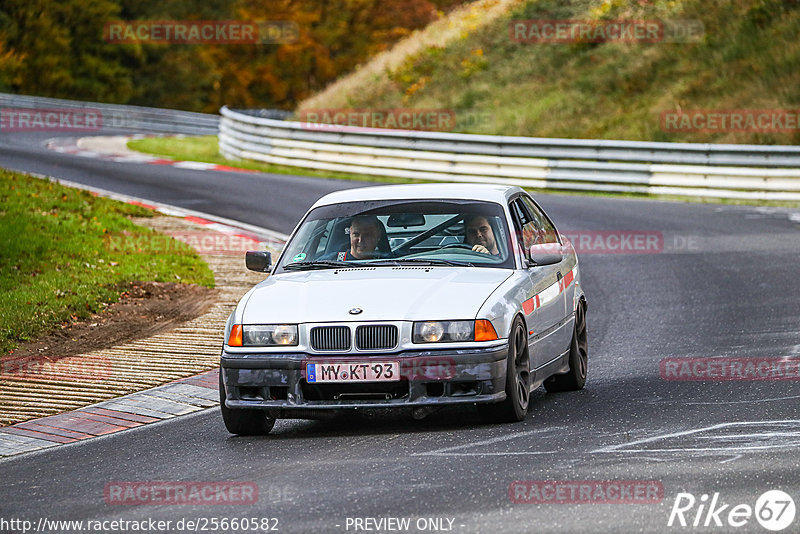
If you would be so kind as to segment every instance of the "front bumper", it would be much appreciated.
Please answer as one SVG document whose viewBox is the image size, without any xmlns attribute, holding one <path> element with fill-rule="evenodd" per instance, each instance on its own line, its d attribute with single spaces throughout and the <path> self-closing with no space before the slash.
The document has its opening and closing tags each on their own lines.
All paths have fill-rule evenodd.
<svg viewBox="0 0 800 534">
<path fill-rule="evenodd" d="M 301 353 L 230 353 L 223 351 L 221 358 L 221 374 L 226 394 L 226 407 L 236 409 L 266 409 L 273 417 L 288 417 L 334 409 L 373 408 L 401 408 L 432 407 L 444 405 L 499 402 L 505 399 L 506 362 L 508 343 L 483 349 L 452 349 L 398 352 L 394 354 L 338 355 L 324 355 Z M 330 383 L 319 384 L 305 382 L 305 363 L 342 363 L 350 361 L 366 362 L 371 361 L 399 361 L 401 380 L 392 382 Z"/>
</svg>

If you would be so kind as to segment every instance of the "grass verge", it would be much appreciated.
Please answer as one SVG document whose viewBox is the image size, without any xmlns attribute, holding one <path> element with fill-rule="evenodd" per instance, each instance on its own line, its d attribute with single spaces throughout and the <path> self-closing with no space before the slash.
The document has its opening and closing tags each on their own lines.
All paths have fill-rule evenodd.
<svg viewBox="0 0 800 534">
<path fill-rule="evenodd" d="M 371 110 L 409 109 L 453 111 L 458 132 L 542 137 L 713 143 L 800 144 L 800 127 L 768 128 L 722 126 L 666 128 L 662 113 L 695 110 L 702 114 L 738 110 L 788 112 L 794 117 L 800 97 L 800 3 L 795 0 L 742 0 L 735 2 L 644 0 L 636 2 L 621 0 L 525 0 L 521 2 L 497 2 L 482 6 L 487 15 L 493 4 L 504 10 L 500 17 L 479 16 L 454 39 L 437 40 L 428 37 L 436 27 L 457 24 L 458 11 L 412 35 L 297 106 L 299 110 L 348 109 Z M 526 42 L 516 31 L 531 20 L 574 21 L 602 27 L 615 21 L 674 21 L 677 27 L 699 29 L 690 36 L 671 31 L 655 42 L 627 39 L 596 42 L 578 38 L 555 42 Z"/>
<path fill-rule="evenodd" d="M 127 145 L 130 149 L 150 154 L 167 157 L 178 160 L 206 162 L 271 173 L 290 174 L 317 177 L 387 183 L 442 183 L 436 181 L 406 178 L 408 179 L 321 171 L 296 167 L 280 166 L 243 160 L 233 161 L 225 159 L 218 151 L 218 142 L 216 136 L 205 136 L 201 137 L 153 137 L 129 141 Z M 540 194 L 557 194 L 594 197 L 633 198 L 666 201 L 712 204 L 768 206 L 777 207 L 800 207 L 800 202 L 714 198 L 668 195 L 652 195 L 641 193 L 619 193 L 547 189 L 526 188 L 529 192 Z"/>
<path fill-rule="evenodd" d="M 328 171 L 323 171 L 244 160 L 233 161 L 227 159 L 219 153 L 217 136 L 201 136 L 199 137 L 151 137 L 132 140 L 127 143 L 128 148 L 144 153 L 166 157 L 178 160 L 202 162 L 229 166 L 244 169 L 268 173 L 298 175 L 330 179 L 341 179 L 361 181 L 396 183 L 419 183 L 424 181 L 389 177 L 383 177 Z"/>
<path fill-rule="evenodd" d="M 63 323 L 87 317 L 117 300 L 125 285 L 134 281 L 180 282 L 214 287 L 214 274 L 190 246 L 130 222 L 129 216 L 151 216 L 152 212 L 143 208 L 92 195 L 88 192 L 18 173 L 0 169 L 0 353 L 7 353 L 20 343 L 34 338 Z"/>
</svg>

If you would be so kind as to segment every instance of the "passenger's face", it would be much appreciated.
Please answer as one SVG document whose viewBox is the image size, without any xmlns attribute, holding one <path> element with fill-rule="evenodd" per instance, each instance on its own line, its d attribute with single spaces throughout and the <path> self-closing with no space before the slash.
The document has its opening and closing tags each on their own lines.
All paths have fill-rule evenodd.
<svg viewBox="0 0 800 534">
<path fill-rule="evenodd" d="M 487 248 L 493 254 L 498 254 L 495 238 L 488 220 L 484 217 L 476 217 L 468 222 L 466 229 L 467 242 L 471 245 L 481 245 Z"/>
<path fill-rule="evenodd" d="M 375 256 L 375 252 L 380 235 L 379 229 L 375 225 L 361 223 L 356 221 L 351 224 L 350 229 L 350 247 L 352 256 L 357 259 L 367 259 Z"/>
</svg>

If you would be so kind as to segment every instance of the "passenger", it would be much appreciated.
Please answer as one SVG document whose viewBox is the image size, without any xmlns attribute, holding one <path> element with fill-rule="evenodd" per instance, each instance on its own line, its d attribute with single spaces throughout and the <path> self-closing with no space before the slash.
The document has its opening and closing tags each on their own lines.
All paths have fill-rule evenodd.
<svg viewBox="0 0 800 534">
<path fill-rule="evenodd" d="M 383 225 L 377 217 L 372 215 L 354 217 L 349 228 L 350 247 L 348 251 L 338 253 L 337 259 L 341 261 L 345 261 L 353 259 L 363 260 L 376 258 L 381 256 L 378 245 L 385 231 Z"/>
<path fill-rule="evenodd" d="M 486 254 L 500 255 L 492 228 L 486 216 L 478 215 L 469 215 L 465 217 L 466 239 L 466 243 L 473 246 L 472 250 L 478 252 Z"/>
</svg>

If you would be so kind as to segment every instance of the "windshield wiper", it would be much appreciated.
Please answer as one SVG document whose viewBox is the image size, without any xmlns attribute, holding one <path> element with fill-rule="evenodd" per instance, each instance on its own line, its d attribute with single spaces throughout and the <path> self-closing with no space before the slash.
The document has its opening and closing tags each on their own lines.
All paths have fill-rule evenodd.
<svg viewBox="0 0 800 534">
<path fill-rule="evenodd" d="M 331 261 L 322 260 L 318 261 L 310 261 L 294 262 L 284 265 L 282 269 L 289 270 L 321 269 L 345 267 L 353 267 L 359 265 L 341 261 Z"/>
<path fill-rule="evenodd" d="M 355 263 L 340 261 L 332 261 L 326 260 L 312 261 L 294 262 L 284 265 L 282 269 L 289 270 L 305 270 L 339 268 L 354 268 L 368 266 L 399 266 L 410 263 L 430 265 L 455 266 L 462 266 L 475 267 L 473 263 L 468 262 L 448 260 L 433 258 L 401 258 L 399 259 L 384 259 L 376 260 L 360 263 Z"/>
<path fill-rule="evenodd" d="M 448 260 L 433 258 L 397 258 L 399 259 L 370 261 L 367 265 L 389 265 L 398 266 L 407 263 L 414 263 L 430 265 L 462 266 L 474 267 L 474 263 L 460 261 Z"/>
</svg>

